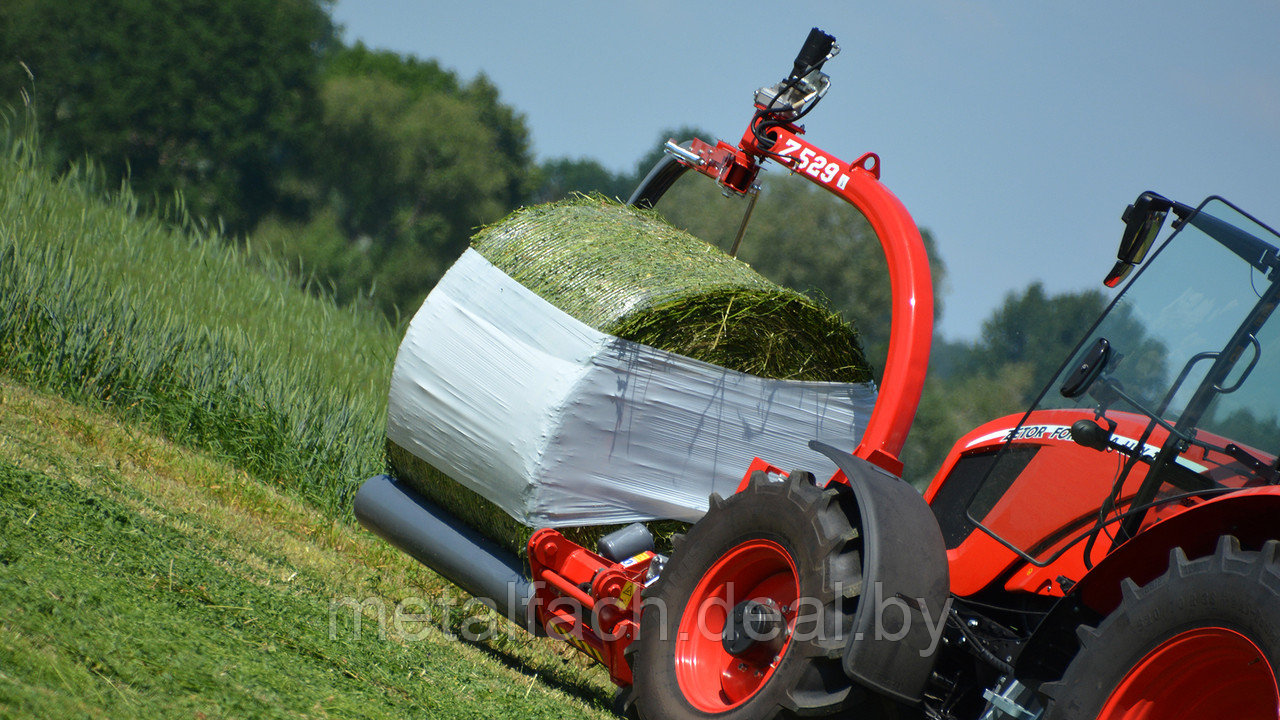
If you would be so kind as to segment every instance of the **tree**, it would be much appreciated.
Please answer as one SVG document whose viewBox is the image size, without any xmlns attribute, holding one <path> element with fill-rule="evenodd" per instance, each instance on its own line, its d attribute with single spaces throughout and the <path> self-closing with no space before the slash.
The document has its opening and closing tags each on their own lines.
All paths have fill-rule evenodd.
<svg viewBox="0 0 1280 720">
<path fill-rule="evenodd" d="M 357 46 L 334 51 L 327 62 L 321 96 L 323 110 L 319 132 L 314 212 L 331 212 L 347 243 L 369 257 L 370 277 L 352 278 L 359 266 L 336 267 L 345 276 L 324 278 L 337 287 L 373 286 L 376 301 L 390 313 L 412 311 L 452 262 L 459 256 L 477 228 L 500 218 L 524 200 L 530 185 L 531 165 L 526 128 L 517 112 L 499 103 L 493 86 L 483 76 L 465 85 L 435 62 Z M 301 247 L 302 262 L 324 273 Z M 314 254 L 334 257 L 333 252 L 317 248 Z"/>
<path fill-rule="evenodd" d="M 1050 380 L 1089 327 L 1106 307 L 1106 297 L 1098 290 L 1086 290 L 1049 296 L 1037 280 L 1020 293 L 1009 293 L 1003 302 L 983 324 L 979 340 L 960 364 L 965 374 L 995 376 L 1010 365 L 1023 364 L 1028 366 L 1035 386 L 1028 389 L 1021 399 L 1023 405 L 1029 404 L 1044 384 Z"/>
<path fill-rule="evenodd" d="M 233 231 L 248 229 L 271 208 L 287 202 L 287 179 L 305 171 L 306 145 L 318 114 L 318 57 L 334 40 L 334 29 L 327 12 L 328 0 L 188 0 L 182 4 L 157 0 L 125 0 L 121 2 L 10 0 L 0 5 L 0 94 L 14 102 L 22 89 L 31 92 L 47 157 L 64 165 L 90 154 L 114 177 L 128 177 L 139 195 L 167 200 L 174 191 L 183 191 L 188 209 L 203 217 L 221 216 Z"/>
<path fill-rule="evenodd" d="M 371 50 L 358 41 L 354 46 L 338 48 L 326 57 L 324 72 L 326 81 L 355 78 L 375 78 L 394 86 L 406 101 L 415 103 L 431 97 L 450 97 L 461 101 L 473 109 L 475 121 L 488 130 L 494 153 L 489 160 L 489 170 L 502 178 L 500 201 L 510 209 L 527 199 L 533 189 L 531 172 L 532 160 L 528 131 L 523 116 L 512 107 L 501 102 L 497 87 L 482 73 L 468 83 L 462 83 L 454 72 L 441 68 L 437 60 L 417 58 L 388 51 Z M 443 135 L 459 129 L 453 124 L 439 124 L 437 130 Z M 326 146 L 326 154 L 342 149 Z M 335 109 L 328 103 L 326 113 Z"/>
<path fill-rule="evenodd" d="M 534 202 L 551 202 L 566 198 L 576 193 L 585 194 L 598 193 L 625 203 L 634 188 L 631 175 L 611 172 L 597 161 L 589 158 L 557 158 L 541 163 L 538 169 L 540 181 L 539 186 L 533 197 Z"/>
</svg>

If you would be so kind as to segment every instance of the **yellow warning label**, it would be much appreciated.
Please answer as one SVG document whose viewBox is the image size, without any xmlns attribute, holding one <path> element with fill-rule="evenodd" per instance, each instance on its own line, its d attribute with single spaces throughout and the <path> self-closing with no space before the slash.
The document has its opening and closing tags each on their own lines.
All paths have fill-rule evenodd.
<svg viewBox="0 0 1280 720">
<path fill-rule="evenodd" d="M 629 567 L 654 556 L 653 551 L 644 551 L 625 560 L 619 564 L 623 567 Z"/>
</svg>

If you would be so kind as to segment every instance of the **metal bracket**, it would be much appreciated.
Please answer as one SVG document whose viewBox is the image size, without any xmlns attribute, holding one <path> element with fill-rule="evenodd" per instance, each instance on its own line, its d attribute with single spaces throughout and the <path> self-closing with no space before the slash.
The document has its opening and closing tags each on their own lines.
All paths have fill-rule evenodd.
<svg viewBox="0 0 1280 720">
<path fill-rule="evenodd" d="M 1035 692 L 1015 679 L 997 686 L 1003 688 L 999 691 L 988 689 L 982 694 L 989 705 L 979 720 L 1037 720 L 1043 713 L 1035 699 Z M 1033 709 L 1023 704 L 1029 702 L 1036 707 Z"/>
</svg>

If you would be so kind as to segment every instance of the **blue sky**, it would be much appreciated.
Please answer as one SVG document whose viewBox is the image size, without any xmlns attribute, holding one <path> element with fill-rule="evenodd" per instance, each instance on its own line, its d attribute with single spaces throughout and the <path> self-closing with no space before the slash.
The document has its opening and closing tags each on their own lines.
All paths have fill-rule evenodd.
<svg viewBox="0 0 1280 720">
<path fill-rule="evenodd" d="M 1275 227 L 1280 220 L 1280 0 L 1224 2 L 978 2 L 930 0 L 903 2 L 605 2 L 412 2 L 408 0 L 338 0 L 334 14 L 349 40 L 439 61 L 468 79 L 483 71 L 498 87 L 502 98 L 525 115 L 537 157 L 591 157 L 616 170 L 627 170 L 656 143 L 663 128 L 694 124 L 735 142 L 750 117 L 752 92 L 783 77 L 809 28 L 816 25 L 836 36 L 843 52 L 828 65 L 832 90 L 805 123 L 810 141 L 849 161 L 870 150 L 883 158 L 883 180 L 936 238 L 948 273 L 941 330 L 949 338 L 972 338 L 1005 294 L 1040 279 L 1051 292 L 1097 287 L 1114 259 L 1122 209 L 1142 190 L 1151 189 L 1193 204 L 1209 194 L 1221 194 Z"/>
</svg>

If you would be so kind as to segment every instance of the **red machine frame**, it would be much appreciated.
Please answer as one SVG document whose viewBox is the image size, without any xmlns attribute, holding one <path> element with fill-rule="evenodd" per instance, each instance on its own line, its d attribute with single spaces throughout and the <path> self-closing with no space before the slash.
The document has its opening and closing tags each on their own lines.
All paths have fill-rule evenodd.
<svg viewBox="0 0 1280 720">
<path fill-rule="evenodd" d="M 933 334 L 934 298 L 928 257 L 921 234 L 903 203 L 880 182 L 880 157 L 868 152 L 849 164 L 801 138 L 803 127 L 792 124 L 769 128 L 761 134 L 773 140 L 769 147 L 762 147 L 757 137 L 758 117 L 736 148 L 722 141 L 715 145 L 694 139 L 689 150 L 699 159 L 685 164 L 741 195 L 751 191 L 762 162 L 770 158 L 853 205 L 866 217 L 882 246 L 888 264 L 892 296 L 892 320 L 888 353 L 875 405 L 855 455 L 899 476 L 902 472 L 901 452 L 921 397 Z M 532 579 L 535 583 L 534 616 L 547 634 L 570 643 L 605 666 L 615 684 L 630 685 L 632 672 L 623 654 L 639 630 L 640 593 L 653 553 L 614 562 L 575 544 L 553 529 L 543 529 L 534 534 L 527 546 Z M 756 457 L 748 467 L 740 487 L 758 470 L 785 477 L 786 472 Z M 837 471 L 831 481 L 846 482 L 842 472 Z"/>
</svg>

